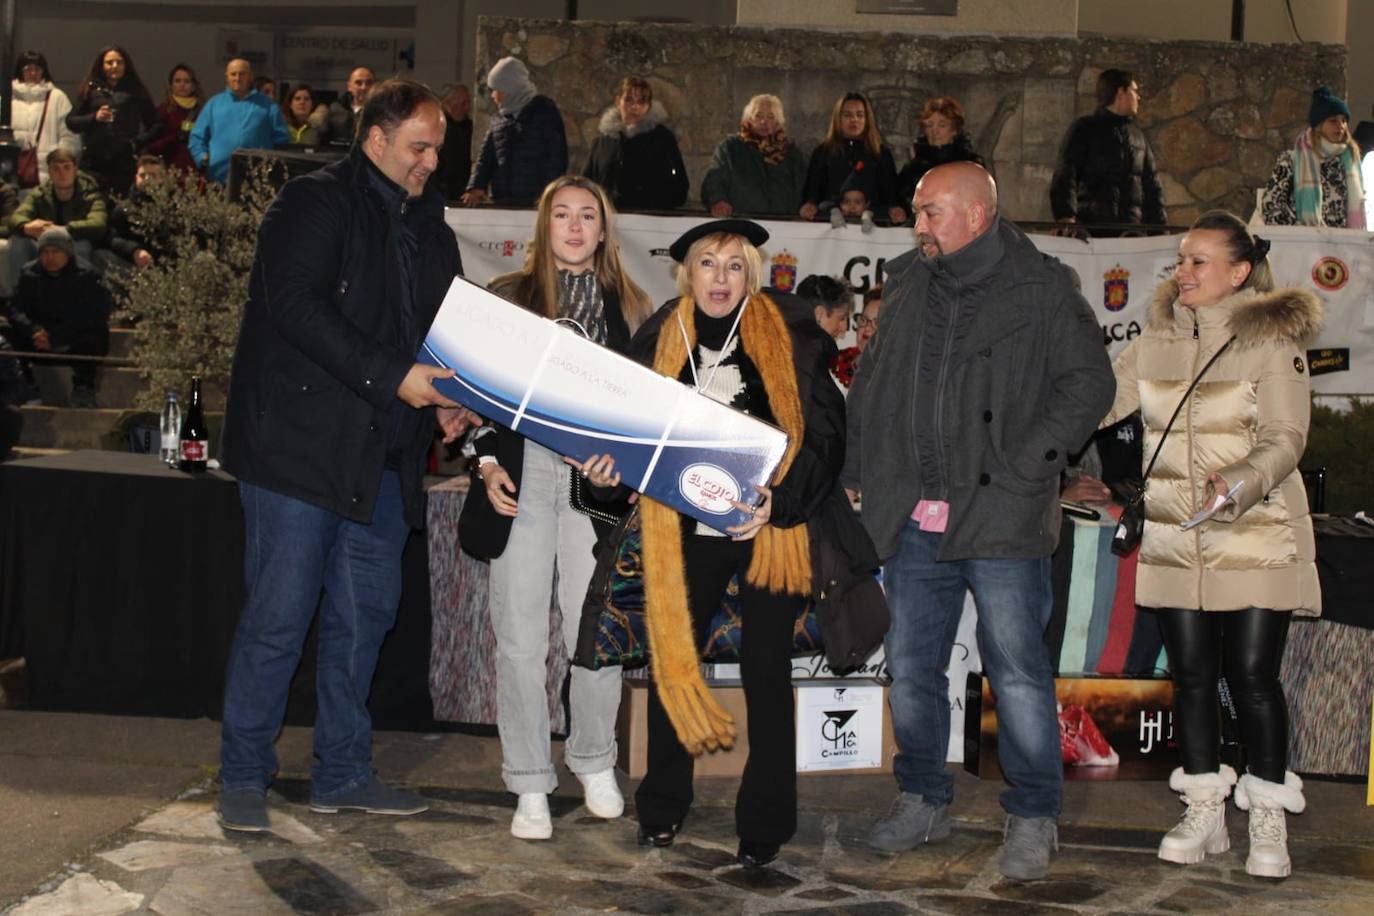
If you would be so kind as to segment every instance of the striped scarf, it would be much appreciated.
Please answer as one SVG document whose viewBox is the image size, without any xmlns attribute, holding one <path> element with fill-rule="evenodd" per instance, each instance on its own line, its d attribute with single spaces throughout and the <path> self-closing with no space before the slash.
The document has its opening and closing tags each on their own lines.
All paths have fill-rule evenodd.
<svg viewBox="0 0 1374 916">
<path fill-rule="evenodd" d="M 594 268 L 575 275 L 563 268 L 558 268 L 559 290 L 558 318 L 576 322 L 589 339 L 598 344 L 606 345 L 608 333 L 601 290 Z"/>
<path fill-rule="evenodd" d="M 1294 171 L 1294 205 L 1299 225 L 1324 226 L 1321 175 L 1321 163 L 1335 154 L 1341 156 L 1346 183 L 1346 227 L 1364 229 L 1366 224 L 1364 210 L 1364 192 L 1359 163 L 1351 143 L 1336 145 L 1320 138 L 1316 149 L 1311 144 L 1311 131 L 1303 131 L 1298 137 L 1293 151 Z"/>
</svg>

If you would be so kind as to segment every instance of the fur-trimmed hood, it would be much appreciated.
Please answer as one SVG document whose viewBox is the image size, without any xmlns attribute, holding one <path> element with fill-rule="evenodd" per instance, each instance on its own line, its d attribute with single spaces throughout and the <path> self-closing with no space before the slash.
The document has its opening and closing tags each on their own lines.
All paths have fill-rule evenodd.
<svg viewBox="0 0 1374 916">
<path fill-rule="evenodd" d="M 1236 336 L 1238 347 L 1249 347 L 1268 342 L 1290 342 L 1299 346 L 1314 337 L 1320 329 L 1324 318 L 1322 300 L 1310 290 L 1298 287 L 1287 287 L 1265 292 L 1249 290 L 1241 291 L 1208 308 L 1227 313 L 1227 322 L 1230 332 Z M 1179 310 L 1187 307 L 1177 305 L 1178 293 L 1177 280 L 1171 279 L 1157 287 L 1148 309 L 1148 328 L 1163 332 L 1179 324 Z"/>
<path fill-rule="evenodd" d="M 632 128 L 626 128 L 617 106 L 613 105 L 604 111 L 600 119 L 599 130 L 603 136 L 614 137 L 623 133 L 628 138 L 645 134 L 667 121 L 667 113 L 661 102 L 654 100 L 644 118 Z"/>
<path fill-rule="evenodd" d="M 25 102 L 43 102 L 48 95 L 55 87 L 51 81 L 45 80 L 35 84 L 26 83 L 16 79 L 12 81 L 12 97 Z"/>
</svg>

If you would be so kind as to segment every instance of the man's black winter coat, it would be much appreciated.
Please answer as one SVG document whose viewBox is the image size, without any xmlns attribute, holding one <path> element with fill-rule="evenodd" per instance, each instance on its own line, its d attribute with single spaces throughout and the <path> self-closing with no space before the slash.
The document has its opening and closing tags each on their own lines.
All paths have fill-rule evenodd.
<svg viewBox="0 0 1374 916">
<path fill-rule="evenodd" d="M 1144 134 L 1132 118 L 1117 115 L 1104 108 L 1076 120 L 1066 136 L 1051 187 L 1051 206 L 1055 220 L 1074 217 L 1078 223 L 1134 224 L 1162 225 L 1166 222 L 1161 186 L 1156 171 L 1152 153 Z"/>
<path fill-rule="evenodd" d="M 455 237 L 443 220 L 443 202 L 436 188 L 427 187 L 422 197 L 407 199 L 399 187 L 375 180 L 371 163 L 356 145 L 345 159 L 285 184 L 263 219 L 233 369 L 224 431 L 223 464 L 240 479 L 364 523 L 371 519 L 386 459 L 387 434 L 394 412 L 413 410 L 395 396 L 461 262 Z M 414 528 L 423 524 L 422 459 L 433 430 L 429 409 L 415 427 L 399 467 L 406 518 Z M 390 236 L 396 211 L 416 235 L 413 332 L 403 340 L 401 266 Z M 386 185 L 397 193 L 385 196 L 378 187 Z"/>
</svg>

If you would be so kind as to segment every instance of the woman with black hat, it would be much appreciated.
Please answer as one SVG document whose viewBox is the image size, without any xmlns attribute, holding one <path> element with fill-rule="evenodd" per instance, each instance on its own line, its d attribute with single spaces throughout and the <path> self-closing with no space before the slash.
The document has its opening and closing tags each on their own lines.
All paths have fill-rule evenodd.
<svg viewBox="0 0 1374 916">
<path fill-rule="evenodd" d="M 699 646 L 732 577 L 739 576 L 743 626 L 741 673 L 747 710 L 749 754 L 735 805 L 740 864 L 755 868 L 773 860 L 796 829 L 795 727 L 790 657 L 796 613 L 811 588 L 809 538 L 820 535 L 815 519 L 845 498 L 838 482 L 845 434 L 843 399 L 827 375 L 828 338 L 808 315 L 789 323 L 761 288 L 762 260 L 759 250 L 768 233 L 751 220 L 725 219 L 696 226 L 673 243 L 669 252 L 678 263 L 679 298 L 662 307 L 636 334 L 629 355 L 714 399 L 781 427 L 789 436 L 789 446 L 771 484 L 735 505 L 754 513 L 746 523 L 718 532 L 646 497 L 641 499 L 646 617 L 653 680 L 648 709 L 648 770 L 636 793 L 640 845 L 670 846 L 692 802 L 693 756 L 733 744 L 735 724 L 706 689 L 699 668 Z M 593 483 L 603 487 L 612 482 L 607 462 L 592 458 L 584 467 Z M 846 502 L 843 515 L 854 518 Z"/>
</svg>

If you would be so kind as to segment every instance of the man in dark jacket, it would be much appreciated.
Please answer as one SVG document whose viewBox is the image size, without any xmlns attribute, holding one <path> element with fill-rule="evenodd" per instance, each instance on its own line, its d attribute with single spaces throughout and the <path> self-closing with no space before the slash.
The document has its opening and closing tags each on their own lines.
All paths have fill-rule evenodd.
<svg viewBox="0 0 1374 916">
<path fill-rule="evenodd" d="M 165 173 L 166 165 L 160 157 L 145 154 L 139 157 L 134 184 L 129 197 L 116 203 L 109 217 L 109 249 L 97 250 L 95 261 L 105 272 L 124 270 L 130 265 L 142 269 L 154 264 L 156 245 L 145 234 L 144 230 L 131 216 L 130 210 L 148 206 L 147 184 L 161 179 Z M 166 253 L 158 250 L 157 256 L 161 257 Z"/>
<path fill-rule="evenodd" d="M 527 206 L 535 203 L 548 183 L 567 172 L 568 152 L 562 116 L 554 102 L 546 96 L 538 95 L 524 62 L 508 56 L 493 66 L 487 77 L 487 83 L 499 112 L 491 119 L 478 159 L 461 200 L 464 206 L 476 206 L 488 201 L 506 206 Z"/>
<path fill-rule="evenodd" d="M 330 103 L 320 133 L 320 142 L 346 146 L 352 144 L 355 138 L 356 120 L 371 91 L 376 83 L 375 73 L 369 67 L 361 66 L 350 72 L 345 92 Z"/>
<path fill-rule="evenodd" d="M 887 263 L 881 326 L 864 351 L 850 394 L 844 486 L 865 495 L 863 521 L 885 563 L 884 582 L 893 615 L 885 655 L 892 678 L 890 704 L 899 752 L 893 765 L 902 794 L 869 834 L 869 843 L 884 850 L 906 849 L 949 836 L 953 780 L 945 770 L 950 711 L 946 670 L 968 589 L 978 603 L 978 647 L 998 700 L 999 760 L 1011 788 L 1001 797 L 1009 818 L 999 869 L 1006 876 L 1026 881 L 1046 875 L 1061 803 L 1062 769 L 1052 667 L 1043 636 L 1051 611 L 1050 558 L 1060 526 L 1057 483 L 1068 452 L 1084 442 L 1111 405 L 1115 384 L 1097 323 L 1066 266 L 1040 253 L 1012 223 L 998 218 L 996 185 L 980 166 L 965 162 L 936 166 L 919 182 L 914 200 L 918 249 Z"/>
<path fill-rule="evenodd" d="M 239 481 L 246 529 L 246 600 L 229 658 L 223 715 L 219 815 L 225 828 L 252 831 L 269 829 L 264 794 L 277 768 L 273 744 L 284 714 L 288 687 L 318 603 L 320 614 L 312 809 L 326 814 L 345 809 L 400 815 L 426 810 L 422 797 L 385 786 L 371 774 L 371 725 L 366 702 L 382 639 L 394 623 L 401 587 L 400 557 L 408 532 L 423 525 L 422 471 L 436 406 L 448 439 L 462 431 L 464 413 L 437 392 L 431 380 L 453 374 L 414 362 L 417 351 L 461 262 L 437 190 L 427 187 L 445 131 L 439 101 L 427 87 L 395 79 L 377 86 L 360 114 L 360 139 L 345 159 L 285 184 L 263 218 L 230 385 L 222 460 Z"/>
<path fill-rule="evenodd" d="M 473 124 L 470 114 L 471 104 L 471 95 L 467 85 L 448 86 L 443 98 L 446 129 L 444 145 L 440 153 L 438 175 L 440 191 L 446 201 L 457 201 L 465 191 L 471 170 L 471 152 Z"/>
<path fill-rule="evenodd" d="M 8 316 L 16 341 L 23 349 L 87 356 L 106 356 L 109 349 L 108 319 L 115 306 L 89 262 L 78 261 L 72 237 L 63 226 L 50 226 L 38 238 L 38 257 L 25 266 L 18 277 Z M 73 361 L 72 407 L 94 407 L 98 362 Z"/>
<path fill-rule="evenodd" d="M 11 235 L 9 250 L 10 276 L 15 283 L 25 264 L 37 257 L 37 240 L 45 230 L 53 226 L 63 226 L 68 230 L 78 256 L 90 261 L 95 246 L 103 244 L 108 229 L 107 202 L 94 177 L 78 170 L 77 158 L 68 150 L 59 146 L 46 155 L 50 178 L 32 191 L 6 219 Z"/>
<path fill-rule="evenodd" d="M 1139 88 L 1131 73 L 1113 68 L 1101 72 L 1097 82 L 1098 111 L 1075 120 L 1067 133 L 1060 154 L 1060 161 L 1051 185 L 1051 204 L 1054 218 L 1061 223 L 1159 225 L 1166 223 L 1161 187 L 1155 168 L 1153 155 L 1144 134 L 1135 122 L 1140 100 Z M 1117 235 L 1121 230 L 1092 230 L 1096 236 Z"/>
</svg>

